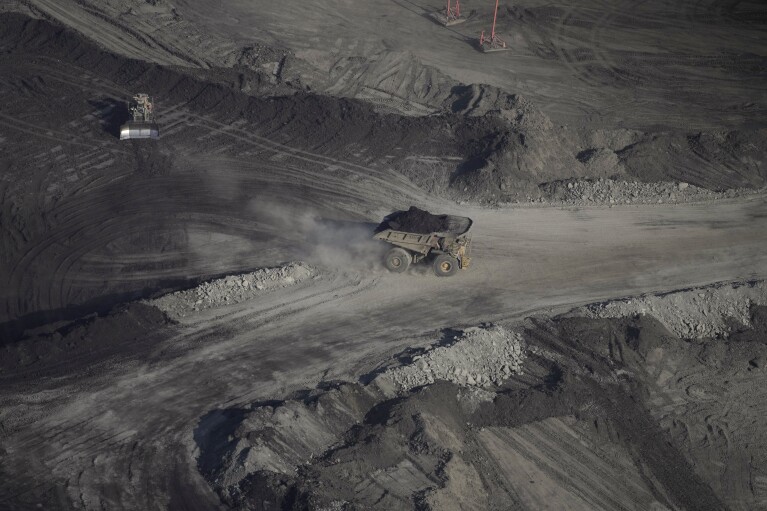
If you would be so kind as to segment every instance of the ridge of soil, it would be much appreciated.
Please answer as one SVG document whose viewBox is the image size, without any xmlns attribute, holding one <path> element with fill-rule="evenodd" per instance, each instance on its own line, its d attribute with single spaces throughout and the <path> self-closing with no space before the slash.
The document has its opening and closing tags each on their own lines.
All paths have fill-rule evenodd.
<svg viewBox="0 0 767 511">
<path fill-rule="evenodd" d="M 767 307 L 751 307 L 751 327 L 738 330 L 726 340 L 705 338 L 692 345 L 672 334 L 650 315 L 597 320 L 578 316 L 530 320 L 524 331 L 529 359 L 524 364 L 523 375 L 510 377 L 502 384 L 481 389 L 440 380 L 394 396 L 384 396 L 375 384 L 342 383 L 297 394 L 282 401 L 217 412 L 231 432 L 229 438 L 212 446 L 203 433 L 196 437 L 201 450 L 200 468 L 230 509 L 249 509 L 506 509 L 510 502 L 523 507 L 549 504 L 569 493 L 572 505 L 600 508 L 661 506 L 669 508 L 710 509 L 758 507 L 765 499 L 759 492 L 729 492 L 728 485 L 741 485 L 738 470 L 750 471 L 752 477 L 761 477 L 761 465 L 744 460 L 724 470 L 715 460 L 736 448 L 749 450 L 751 460 L 767 460 L 762 429 L 739 430 L 734 424 L 718 434 L 728 436 L 728 443 L 700 446 L 694 432 L 706 427 L 697 396 L 688 396 L 675 405 L 659 405 L 659 396 L 676 396 L 677 389 L 662 385 L 663 367 L 683 367 L 713 406 L 739 390 L 718 387 L 727 378 L 740 390 L 758 382 L 767 350 Z M 580 467 L 557 435 L 574 435 L 605 456 L 596 464 L 623 463 L 620 476 L 608 476 L 605 484 L 638 485 L 612 494 L 599 494 L 599 483 L 574 475 L 600 469 L 588 462 Z M 548 457 L 569 468 L 567 480 L 537 480 L 545 494 L 529 493 L 522 473 L 503 466 L 503 456 L 521 456 L 519 463 L 545 463 L 530 453 L 533 449 L 565 449 Z M 729 411 L 756 419 L 751 407 L 761 398 L 752 395 Z M 512 441 L 495 454 L 488 447 L 497 435 Z M 704 367 L 716 363 L 719 375 L 707 384 Z M 206 429 L 204 417 L 197 431 Z M 524 439 L 526 451 L 516 444 Z M 526 431 L 538 431 L 530 438 Z"/>
<path fill-rule="evenodd" d="M 580 131 L 557 126 L 525 98 L 485 85 L 456 85 L 444 100 L 441 114 L 419 117 L 377 113 L 370 102 L 313 94 L 296 89 L 282 89 L 289 95 L 276 96 L 274 86 L 254 73 L 253 96 L 240 92 L 245 70 L 223 69 L 213 72 L 188 68 L 183 71 L 119 56 L 97 47 L 69 29 L 14 13 L 1 13 L 0 44 L 6 59 L 16 60 L 12 56 L 60 59 L 108 79 L 121 86 L 150 91 L 159 100 L 158 121 L 162 124 L 162 106 L 183 103 L 187 109 L 227 122 L 238 119 L 246 120 L 259 133 L 289 142 L 296 147 L 335 155 L 352 145 L 364 149 L 364 161 L 394 157 L 389 164 L 427 190 L 473 200 L 501 200 L 535 194 L 539 184 L 560 179 L 629 176 L 641 181 L 678 180 L 712 190 L 765 185 L 767 172 L 762 163 L 767 132 L 763 129 L 730 131 L 725 133 L 645 133 L 627 130 Z M 405 155 L 432 154 L 435 147 L 444 148 L 436 163 L 410 161 Z M 448 158 L 460 158 L 458 165 Z"/>
</svg>

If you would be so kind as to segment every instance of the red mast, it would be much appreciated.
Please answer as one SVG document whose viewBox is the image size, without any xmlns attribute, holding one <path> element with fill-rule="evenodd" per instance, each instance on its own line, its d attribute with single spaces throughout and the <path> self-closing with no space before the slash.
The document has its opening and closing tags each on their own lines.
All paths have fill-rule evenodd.
<svg viewBox="0 0 767 511">
<path fill-rule="evenodd" d="M 455 0 L 455 5 L 453 8 L 451 5 L 451 0 L 447 0 L 445 15 L 447 22 L 454 22 L 460 19 L 461 16 L 460 11 L 460 0 Z"/>
<path fill-rule="evenodd" d="M 495 29 L 497 17 L 497 13 L 499 0 L 496 0 L 494 12 L 493 22 L 492 26 L 491 35 L 491 39 L 495 39 Z"/>
<path fill-rule="evenodd" d="M 480 48 L 484 51 L 504 50 L 509 49 L 504 41 L 497 36 L 495 32 L 499 0 L 495 0 L 495 4 L 493 20 L 490 37 L 485 37 L 484 31 L 481 32 L 480 41 Z"/>
<path fill-rule="evenodd" d="M 461 15 L 460 0 L 446 0 L 445 8 L 431 13 L 430 16 L 438 23 L 444 26 L 450 26 L 465 22 L 466 18 Z"/>
</svg>

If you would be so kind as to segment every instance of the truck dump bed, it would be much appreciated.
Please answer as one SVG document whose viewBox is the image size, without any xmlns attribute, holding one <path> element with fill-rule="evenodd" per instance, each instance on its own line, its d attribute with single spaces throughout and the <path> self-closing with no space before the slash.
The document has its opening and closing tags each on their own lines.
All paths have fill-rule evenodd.
<svg viewBox="0 0 767 511">
<path fill-rule="evenodd" d="M 440 235 L 436 234 L 422 234 L 399 231 L 388 229 L 378 232 L 374 235 L 374 239 L 382 240 L 397 246 L 425 255 L 427 255 L 431 250 L 439 248 Z"/>
<path fill-rule="evenodd" d="M 143 139 L 159 139 L 159 129 L 156 123 L 139 121 L 129 121 L 120 128 L 120 140 Z"/>
</svg>

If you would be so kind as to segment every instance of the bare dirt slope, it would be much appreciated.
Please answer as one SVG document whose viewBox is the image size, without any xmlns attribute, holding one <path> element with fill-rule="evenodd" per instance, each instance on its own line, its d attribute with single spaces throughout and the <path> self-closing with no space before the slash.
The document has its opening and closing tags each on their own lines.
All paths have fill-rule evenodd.
<svg viewBox="0 0 767 511">
<path fill-rule="evenodd" d="M 295 77 L 310 85 L 371 95 L 376 89 L 400 98 L 430 103 L 428 89 L 438 84 L 411 56 L 460 82 L 489 84 L 528 97 L 559 123 L 591 122 L 596 126 L 637 128 L 660 127 L 693 130 L 738 128 L 764 119 L 763 76 L 765 49 L 762 33 L 766 7 L 759 1 L 735 2 L 604 2 L 596 0 L 575 5 L 534 1 L 519 5 L 500 5 L 498 33 L 509 42 L 512 51 L 484 56 L 477 52 L 475 42 L 481 30 L 489 30 L 492 2 L 465 1 L 463 7 L 469 22 L 446 29 L 434 23 L 428 15 L 443 5 L 437 1 L 344 2 L 334 1 L 306 5 L 301 2 L 238 1 L 212 6 L 206 1 L 189 0 L 171 3 L 163 1 L 111 0 L 107 2 L 30 0 L 39 13 L 62 21 L 102 44 L 131 57 L 166 63 L 211 66 L 233 61 L 240 49 L 257 43 L 288 49 L 300 60 L 311 62 L 316 72 L 310 75 L 301 63 Z"/>
<path fill-rule="evenodd" d="M 758 384 L 764 362 L 763 312 L 752 308 L 751 329 L 733 326 L 731 340 L 680 341 L 652 319 L 597 320 L 576 318 L 531 323 L 523 332 L 526 356 L 504 391 L 491 386 L 472 398 L 456 387 L 428 387 L 389 401 L 378 390 L 356 402 L 349 397 L 333 398 L 332 381 L 366 382 L 382 371 L 369 368 L 388 357 L 423 368 L 411 346 L 450 345 L 459 331 L 437 327 L 484 317 L 471 307 L 443 307 L 423 298 L 409 302 L 385 277 L 368 282 L 353 273 L 332 274 L 223 309 L 201 311 L 177 326 L 151 326 L 156 335 L 106 352 L 107 346 L 83 352 L 70 348 L 53 359 L 33 359 L 24 367 L 7 365 L 3 375 L 4 472 L 15 475 L 3 485 L 2 499 L 20 509 L 41 502 L 50 507 L 83 507 L 206 509 L 219 505 L 202 477 L 206 477 L 232 507 L 256 505 L 285 495 L 296 482 L 291 466 L 271 457 L 272 479 L 249 478 L 239 489 L 227 487 L 266 462 L 265 453 L 298 448 L 297 462 L 314 452 L 316 466 L 298 474 L 309 486 L 301 490 L 323 502 L 342 499 L 367 507 L 380 499 L 381 485 L 391 491 L 382 508 L 418 503 L 418 493 L 439 508 L 440 499 L 467 495 L 461 484 L 473 486 L 470 465 L 487 479 L 481 490 L 501 508 L 512 497 L 521 508 L 535 509 L 544 493 L 568 503 L 576 493 L 585 507 L 641 509 L 658 500 L 673 508 L 721 508 L 724 500 L 735 509 L 749 509 L 765 498 L 760 482 L 749 491 L 747 480 L 763 480 L 762 428 L 758 426 L 759 393 L 733 403 L 742 390 Z M 297 444 L 278 440 L 298 428 L 301 440 L 312 443 L 317 420 L 330 421 L 315 447 L 303 452 Z M 604 471 L 622 470 L 622 492 L 612 500 L 601 488 Z M 268 412 L 296 390 L 298 411 Z M 147 314 L 136 310 L 122 320 L 123 327 L 142 334 L 130 321 L 149 322 Z M 60 339 L 69 346 L 89 337 L 87 328 Z M 249 433 L 280 418 L 286 422 L 271 433 Z M 732 401 L 728 419 L 706 412 Z M 244 457 L 224 457 L 235 441 Z M 443 318 L 428 322 L 438 330 L 424 329 L 423 316 Z M 39 348 L 57 339 L 43 336 L 34 341 Z M 317 406 L 310 395 L 331 391 Z M 71 373 L 73 367 L 87 368 L 88 376 Z M 667 438 L 673 447 L 659 447 L 658 438 Z M 567 438 L 581 438 L 580 452 Z M 348 429 L 351 440 L 336 446 Z M 477 497 L 467 502 L 487 509 Z M 563 471 L 581 476 L 563 480 Z M 216 476 L 221 470 L 231 474 L 225 480 Z"/>
<path fill-rule="evenodd" d="M 744 392 L 761 379 L 761 358 L 765 354 L 764 307 L 752 307 L 749 328 L 733 328 L 727 339 L 675 337 L 649 316 L 608 320 L 588 320 L 576 314 L 552 320 L 532 321 L 512 334 L 498 326 L 449 335 L 420 353 L 415 350 L 398 354 L 400 367 L 376 375 L 368 385 L 336 384 L 293 395 L 288 399 L 219 410 L 200 421 L 200 467 L 227 503 L 241 509 L 268 509 L 264 502 L 287 509 L 332 507 L 382 509 L 755 509 L 764 507 L 765 447 L 763 430 L 755 425 L 764 395 L 761 387 Z M 465 341 L 476 341 L 475 351 L 449 363 L 460 370 L 469 368 L 474 378 L 451 377 L 406 392 L 382 395 L 380 381 L 393 371 L 427 375 L 440 371 L 436 353 L 462 352 Z M 526 357 L 502 383 L 484 380 L 476 363 L 493 350 L 481 341 L 495 339 L 500 346 L 508 338 L 524 339 Z M 743 285 L 734 289 L 713 288 L 705 291 L 716 297 L 721 290 L 746 295 L 754 289 Z M 208 432 L 213 423 L 229 437 Z M 680 301 L 698 294 L 678 293 Z M 743 402 L 730 403 L 738 395 Z M 759 302 L 767 297 L 761 289 Z"/>
<path fill-rule="evenodd" d="M 492 137 L 459 130 L 453 141 L 432 141 L 432 149 L 412 156 L 411 176 L 445 166 L 438 158 L 455 155 L 469 160 L 448 178 L 456 191 L 472 198 L 494 199 L 537 195 L 534 185 L 574 177 L 617 177 L 645 181 L 680 180 L 714 190 L 764 186 L 767 176 L 763 155 L 767 139 L 763 118 L 765 94 L 762 86 L 765 50 L 759 30 L 765 15 L 762 4 L 750 2 L 721 7 L 715 2 L 676 2 L 672 7 L 660 2 L 554 4 L 501 7 L 499 31 L 510 43 L 513 51 L 484 56 L 476 50 L 476 36 L 488 24 L 487 6 L 464 6 L 470 21 L 446 30 L 428 16 L 438 5 L 407 2 L 334 2 L 302 7 L 264 2 L 229 2 L 213 9 L 205 2 L 170 3 L 115 0 L 105 2 L 37 0 L 28 4 L 38 15 L 67 24 L 117 54 L 196 70 L 227 68 L 234 86 L 247 94 L 264 95 L 264 83 L 281 92 L 310 91 L 362 99 L 379 110 L 417 117 L 447 110 L 499 118 Z"/>
</svg>

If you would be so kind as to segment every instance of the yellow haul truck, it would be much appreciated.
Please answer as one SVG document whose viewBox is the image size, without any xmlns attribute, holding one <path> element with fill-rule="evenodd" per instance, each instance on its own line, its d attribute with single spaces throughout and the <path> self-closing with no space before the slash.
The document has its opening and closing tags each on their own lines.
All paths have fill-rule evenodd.
<svg viewBox="0 0 767 511">
<path fill-rule="evenodd" d="M 400 273 L 406 271 L 410 264 L 430 260 L 436 276 L 452 276 L 460 269 L 466 269 L 472 260 L 469 256 L 471 238 L 468 234 L 473 222 L 470 218 L 450 215 L 433 215 L 412 206 L 409 210 L 396 212 L 385 217 L 374 233 L 374 238 L 396 246 L 388 251 L 384 259 L 384 264 L 390 271 Z"/>
</svg>

